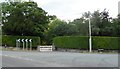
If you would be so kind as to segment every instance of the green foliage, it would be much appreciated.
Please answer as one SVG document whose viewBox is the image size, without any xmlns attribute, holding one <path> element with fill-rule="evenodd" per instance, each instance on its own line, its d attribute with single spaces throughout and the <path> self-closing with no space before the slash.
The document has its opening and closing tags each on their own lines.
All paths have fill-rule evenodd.
<svg viewBox="0 0 120 69">
<path fill-rule="evenodd" d="M 84 49 L 88 50 L 89 46 L 89 40 L 88 42 L 89 37 L 85 37 L 75 36 L 65 36 L 61 37 L 57 37 L 53 39 L 53 42 L 56 47 L 61 48 L 67 48 L 74 49 L 72 48 L 79 49 Z M 120 42 L 118 42 L 120 39 L 119 37 L 98 37 L 94 36 L 96 37 L 92 37 L 92 48 L 95 49 L 99 49 L 103 48 L 101 49 L 112 50 L 118 50 L 118 43 Z"/>
<path fill-rule="evenodd" d="M 111 49 L 116 50 L 118 50 L 118 45 L 119 41 L 118 41 L 120 38 L 118 37 L 93 37 L 93 49 L 99 49 L 99 48 L 111 50 Z"/>
<path fill-rule="evenodd" d="M 11 3 L 7 2 L 6 3 L 2 3 L 2 10 L 3 16 L 2 20 L 4 25 L 3 28 L 3 32 L 8 35 L 17 35 L 32 36 L 43 36 L 44 34 L 45 29 L 46 31 L 47 25 L 49 23 L 49 19 L 50 21 L 48 14 L 47 16 L 47 12 L 45 12 L 42 8 L 38 7 L 37 3 L 35 2 L 9 2 Z"/>
<path fill-rule="evenodd" d="M 64 30 L 61 29 L 64 29 L 65 27 L 62 26 L 67 24 L 66 22 L 58 19 L 56 19 L 54 20 L 49 24 L 49 27 L 48 29 L 47 32 L 49 35 L 54 35 L 55 36 L 61 35 Z M 59 30 L 61 30 L 60 32 Z M 59 32 L 58 32 L 59 31 Z"/>
<path fill-rule="evenodd" d="M 74 21 L 70 22 L 70 25 L 74 25 L 75 28 L 77 32 L 71 34 L 77 35 L 86 36 L 88 35 L 88 21 L 84 21 L 86 20 L 83 18 L 79 18 L 81 19 L 75 19 Z M 83 32 L 83 30 L 84 30 L 84 31 Z"/>
<path fill-rule="evenodd" d="M 2 46 L 2 36 L 0 34 L 0 46 Z"/>
<path fill-rule="evenodd" d="M 78 32 L 77 37 L 79 35 L 84 36 L 88 36 L 88 18 L 90 18 L 92 32 L 92 36 L 114 36 L 115 37 L 120 35 L 120 31 L 119 33 L 120 27 L 120 16 L 117 17 L 119 18 L 113 18 L 112 20 L 110 16 L 109 18 L 109 12 L 105 10 L 101 12 L 101 11 L 98 10 L 93 12 L 94 13 L 86 12 L 85 12 L 81 18 L 74 19 L 71 23 L 70 21 L 70 24 L 74 24 L 78 30 L 77 29 Z"/>
<path fill-rule="evenodd" d="M 56 47 L 63 48 L 67 48 L 80 49 L 88 49 L 88 37 L 84 37 L 74 36 L 65 36 L 61 37 L 57 37 L 53 39 L 53 42 Z"/>
<path fill-rule="evenodd" d="M 2 36 L 2 45 L 3 45 L 7 44 L 5 45 L 15 47 L 16 45 L 16 39 L 32 39 L 32 45 L 33 47 L 37 47 L 37 45 L 40 45 L 40 38 L 39 37 L 31 36 L 15 36 L 6 35 Z M 21 42 L 21 44 L 22 44 L 22 43 Z"/>
<path fill-rule="evenodd" d="M 57 36 L 57 32 L 54 31 L 57 31 L 55 28 L 62 24 L 65 24 L 67 22 L 62 21 L 59 19 L 58 19 L 54 16 L 53 15 L 53 20 L 49 23 L 48 27 L 45 33 L 45 39 L 44 44 L 49 44 L 47 45 L 52 44 L 52 38 L 56 37 Z"/>
<path fill-rule="evenodd" d="M 67 36 L 74 35 L 78 32 L 77 27 L 73 24 L 67 24 L 67 22 L 61 20 L 56 18 L 57 19 L 55 19 L 50 23 L 47 31 L 46 32 L 46 38 L 47 44 L 52 44 L 52 38 L 59 36 L 62 36 L 66 35 Z"/>
</svg>

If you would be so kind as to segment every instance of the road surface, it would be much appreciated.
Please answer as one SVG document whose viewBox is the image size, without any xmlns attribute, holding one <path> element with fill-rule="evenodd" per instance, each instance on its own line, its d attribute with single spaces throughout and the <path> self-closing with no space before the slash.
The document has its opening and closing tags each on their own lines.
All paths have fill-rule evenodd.
<svg viewBox="0 0 120 69">
<path fill-rule="evenodd" d="M 91 53 L 92 54 L 88 53 L 77 53 L 61 52 L 26 52 L 10 51 L 3 51 L 1 57 L 2 55 L 2 66 L 5 67 L 118 67 L 118 54 L 97 54 L 93 53 L 95 54 Z"/>
</svg>

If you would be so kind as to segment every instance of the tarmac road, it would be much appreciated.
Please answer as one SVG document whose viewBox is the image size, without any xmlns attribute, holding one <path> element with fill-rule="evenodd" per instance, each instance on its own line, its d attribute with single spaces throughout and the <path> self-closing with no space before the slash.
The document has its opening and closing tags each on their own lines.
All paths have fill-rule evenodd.
<svg viewBox="0 0 120 69">
<path fill-rule="evenodd" d="M 61 52 L 26 52 L 10 51 L 3 51 L 2 54 L 2 66 L 5 67 L 118 67 L 118 54 L 97 54 L 93 53 L 95 54 L 91 53 L 77 53 Z"/>
</svg>

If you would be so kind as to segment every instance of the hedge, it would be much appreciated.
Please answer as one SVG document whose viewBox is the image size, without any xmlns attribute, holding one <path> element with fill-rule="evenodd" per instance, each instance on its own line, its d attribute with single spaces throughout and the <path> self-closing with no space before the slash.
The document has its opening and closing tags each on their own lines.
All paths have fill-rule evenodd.
<svg viewBox="0 0 120 69">
<path fill-rule="evenodd" d="M 70 48 L 77 49 L 75 48 L 80 49 L 84 49 L 88 48 L 88 37 L 84 37 L 74 36 L 64 36 L 62 37 L 55 37 L 53 40 L 53 42 L 56 47 L 63 48 Z"/>
<path fill-rule="evenodd" d="M 5 45 L 15 47 L 16 45 L 16 39 L 32 39 L 32 47 L 37 47 L 37 45 L 40 45 L 40 37 L 30 36 L 15 36 L 6 35 L 2 36 L 2 45 L 3 45 L 7 44 Z M 22 41 L 21 44 L 22 46 Z"/>
<path fill-rule="evenodd" d="M 112 50 L 110 49 L 116 50 L 114 49 L 118 49 L 118 45 L 119 41 L 120 38 L 118 37 L 93 37 L 93 49 L 99 49 L 97 48 Z"/>
<path fill-rule="evenodd" d="M 79 36 L 63 36 L 61 37 L 55 37 L 53 40 L 54 45 L 59 48 L 63 48 L 78 49 L 84 49 L 88 50 L 89 46 L 89 37 L 85 37 L 81 36 L 83 37 Z M 95 49 L 103 49 L 112 50 L 110 49 L 114 50 L 112 49 L 117 50 L 118 50 L 118 47 L 119 43 L 118 45 L 120 38 L 118 37 L 105 37 L 95 36 L 93 37 L 92 38 L 92 48 Z"/>
<path fill-rule="evenodd" d="M 2 44 L 2 35 L 0 35 L 0 47 Z"/>
</svg>

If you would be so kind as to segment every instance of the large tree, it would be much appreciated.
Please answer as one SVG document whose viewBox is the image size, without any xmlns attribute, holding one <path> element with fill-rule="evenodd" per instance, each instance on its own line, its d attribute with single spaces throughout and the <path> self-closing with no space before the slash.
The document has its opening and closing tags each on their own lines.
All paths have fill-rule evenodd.
<svg viewBox="0 0 120 69">
<path fill-rule="evenodd" d="M 46 32 L 46 40 L 48 44 L 51 44 L 52 43 L 52 39 L 55 37 L 60 36 L 73 36 L 77 34 L 78 32 L 77 28 L 74 24 L 70 24 L 69 22 L 69 24 L 65 21 L 61 20 L 57 18 L 54 19 L 54 20 L 49 23 L 49 26 L 47 31 Z"/>
<path fill-rule="evenodd" d="M 22 35 L 37 36 L 43 36 L 44 34 L 45 29 L 46 31 L 47 25 L 48 24 L 50 19 L 48 15 L 47 16 L 47 12 L 45 12 L 42 8 L 38 7 L 37 3 L 30 1 L 32 2 L 12 2 L 2 3 L 2 7 L 3 13 L 2 11 L 3 17 L 3 19 L 2 19 L 4 26 L 3 25 L 3 30 L 5 34 L 14 35 Z"/>
<path fill-rule="evenodd" d="M 110 18 L 109 13 L 109 12 L 105 10 L 107 9 L 103 10 L 101 13 L 99 10 L 92 12 L 94 13 L 86 12 L 85 12 L 81 18 L 78 18 L 71 22 L 70 23 L 75 25 L 78 29 L 78 35 L 86 36 L 90 35 L 88 33 L 89 30 L 88 29 L 88 19 L 86 18 L 90 18 L 92 31 L 92 36 L 116 36 L 120 33 L 118 32 L 119 28 L 119 22 L 120 24 L 119 20 L 120 16 L 117 17 L 119 18 L 111 19 L 111 16 Z"/>
<path fill-rule="evenodd" d="M 75 19 L 71 22 L 69 23 L 72 24 L 77 28 L 77 35 L 75 32 L 76 35 L 87 36 L 88 34 L 88 21 L 86 20 L 82 17 L 80 18 Z"/>
</svg>

